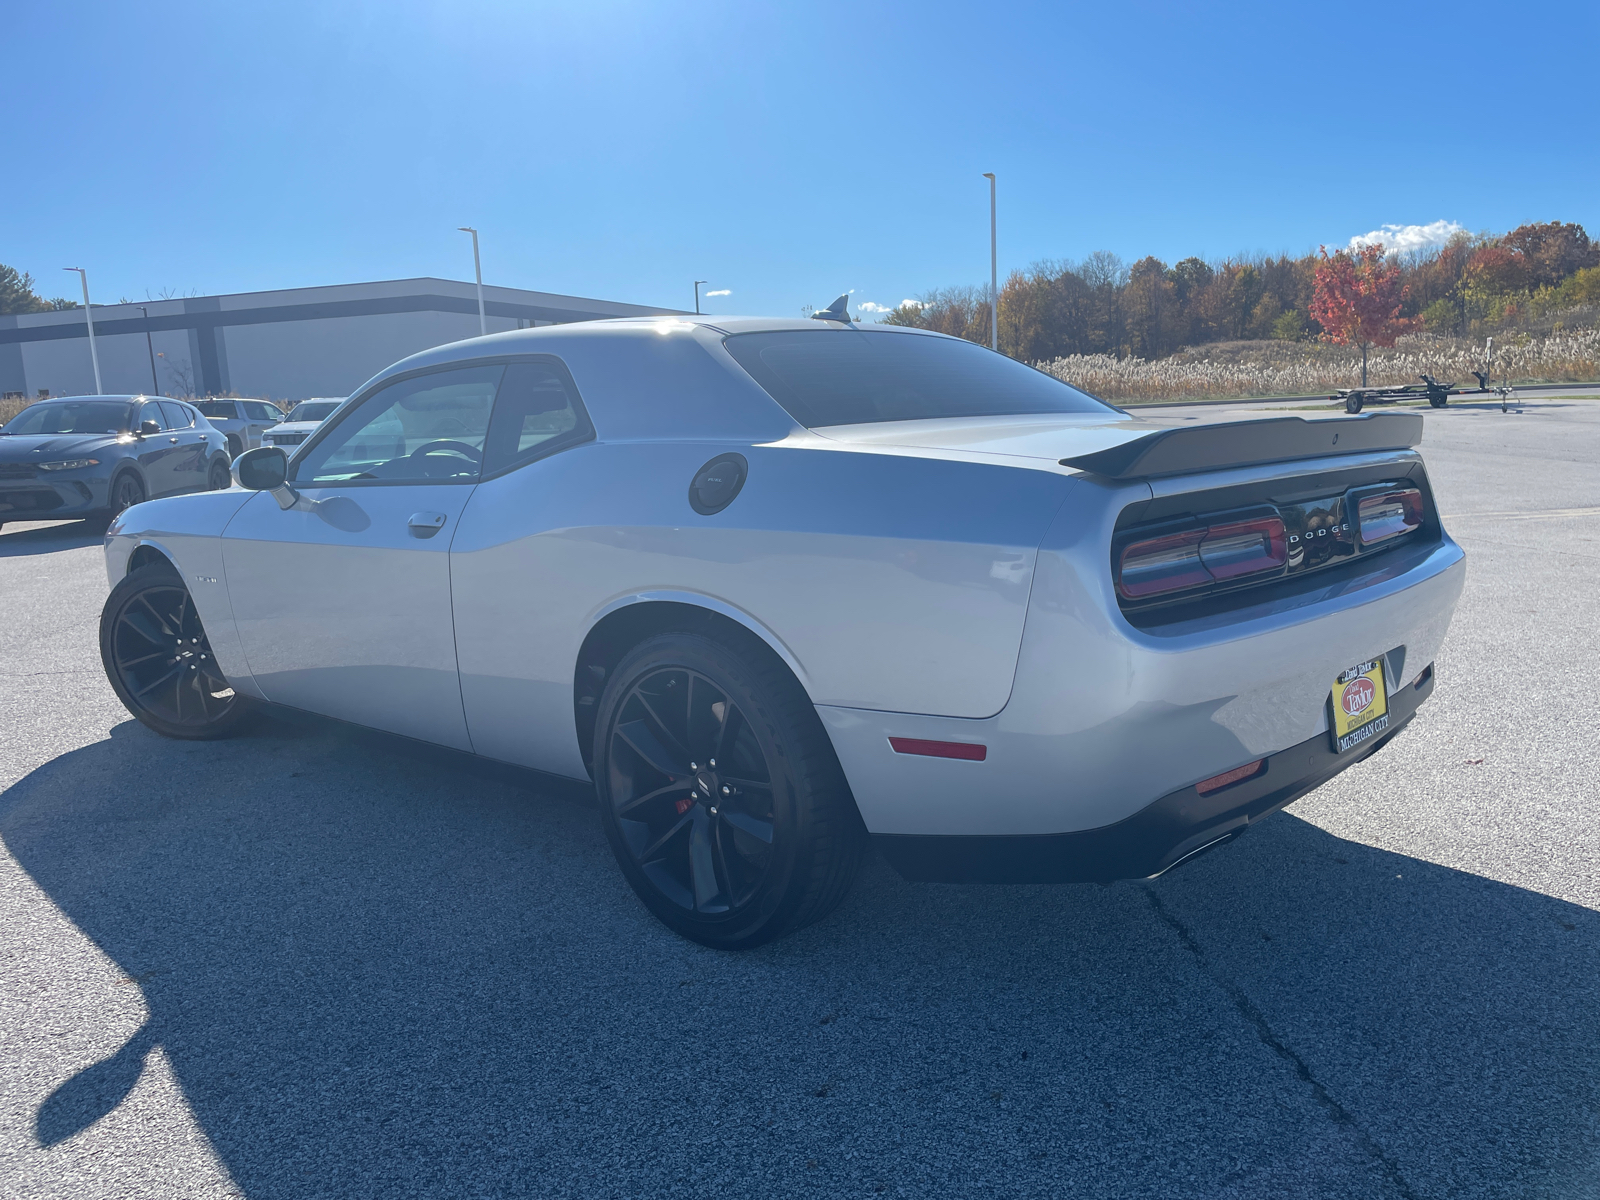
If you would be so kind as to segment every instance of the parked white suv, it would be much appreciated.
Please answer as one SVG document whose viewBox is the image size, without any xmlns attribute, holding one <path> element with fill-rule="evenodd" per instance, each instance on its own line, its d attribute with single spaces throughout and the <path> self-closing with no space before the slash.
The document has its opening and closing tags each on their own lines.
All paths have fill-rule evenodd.
<svg viewBox="0 0 1600 1200">
<path fill-rule="evenodd" d="M 297 446 L 306 440 L 322 421 L 332 414 L 342 402 L 343 398 L 316 397 L 299 403 L 290 412 L 283 422 L 266 431 L 263 435 L 263 444 L 288 448 Z"/>
</svg>

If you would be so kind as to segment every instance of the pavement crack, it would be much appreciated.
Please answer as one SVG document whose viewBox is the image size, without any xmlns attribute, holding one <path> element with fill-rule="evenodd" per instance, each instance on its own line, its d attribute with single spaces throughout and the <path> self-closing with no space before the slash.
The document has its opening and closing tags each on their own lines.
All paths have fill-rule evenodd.
<svg viewBox="0 0 1600 1200">
<path fill-rule="evenodd" d="M 1146 886 L 1144 891 L 1157 917 L 1173 931 L 1201 968 L 1225 993 L 1240 1016 L 1253 1026 L 1260 1041 L 1291 1066 L 1297 1076 L 1310 1090 L 1314 1098 L 1336 1124 L 1348 1127 L 1361 1148 L 1380 1168 L 1399 1193 L 1408 1200 L 1417 1200 L 1418 1195 L 1405 1178 L 1398 1165 L 1366 1131 L 1321 1081 L 1317 1079 L 1304 1059 L 1275 1032 L 1263 1013 L 1249 998 L 1242 987 L 1222 974 L 1212 963 L 1194 935 L 1181 920 L 1166 907 L 1154 890 Z"/>
</svg>

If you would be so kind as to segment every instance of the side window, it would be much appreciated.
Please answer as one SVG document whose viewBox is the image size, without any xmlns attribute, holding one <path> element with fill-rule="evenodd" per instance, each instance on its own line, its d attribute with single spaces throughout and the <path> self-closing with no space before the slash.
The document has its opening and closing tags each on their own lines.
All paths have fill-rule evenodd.
<svg viewBox="0 0 1600 1200">
<path fill-rule="evenodd" d="M 194 423 L 188 412 L 180 405 L 174 402 L 160 402 L 159 406 L 163 415 L 163 428 L 172 430 L 187 429 Z"/>
<path fill-rule="evenodd" d="M 135 416 L 133 426 L 137 431 L 145 421 L 153 421 L 159 428 L 164 429 L 168 428 L 166 418 L 158 402 L 146 401 L 138 410 Z"/>
<path fill-rule="evenodd" d="M 430 373 L 389 385 L 367 398 L 294 465 L 293 477 L 299 483 L 475 481 L 479 476 L 495 393 L 506 368 L 496 365 Z"/>
<path fill-rule="evenodd" d="M 483 469 L 487 475 L 593 437 L 592 430 L 563 373 L 548 365 L 537 363 L 515 363 L 507 366 L 497 397 L 485 447 Z"/>
<path fill-rule="evenodd" d="M 263 402 L 249 402 L 244 405 L 250 419 L 259 422 L 263 421 L 276 423 L 280 418 L 278 412 L 273 406 Z"/>
</svg>

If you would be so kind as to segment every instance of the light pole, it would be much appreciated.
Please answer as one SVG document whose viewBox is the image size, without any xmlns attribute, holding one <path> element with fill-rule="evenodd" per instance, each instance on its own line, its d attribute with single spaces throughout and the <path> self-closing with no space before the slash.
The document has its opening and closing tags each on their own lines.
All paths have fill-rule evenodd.
<svg viewBox="0 0 1600 1200">
<path fill-rule="evenodd" d="M 67 271 L 79 273 L 82 284 L 89 342 L 95 382 L 96 394 L 103 394 L 100 371 L 95 340 L 92 314 L 85 268 L 62 268 Z"/>
<path fill-rule="evenodd" d="M 695 313 L 700 316 L 700 300 L 698 291 L 698 287 L 708 281 L 700 280 L 694 281 L 695 303 Z"/>
<path fill-rule="evenodd" d="M 160 390 L 157 375 L 147 307 L 140 306 L 146 324 L 147 348 L 149 352 L 152 377 L 153 394 L 160 395 Z"/>
<path fill-rule="evenodd" d="M 471 227 L 458 227 L 459 231 L 467 232 L 471 235 L 473 244 L 477 294 L 480 323 L 480 335 L 486 335 L 487 331 L 479 250 L 478 230 Z"/>
<path fill-rule="evenodd" d="M 991 213 L 991 287 L 990 291 L 991 311 L 991 349 L 998 351 L 998 318 L 997 273 L 996 204 L 996 177 L 994 173 L 982 173 L 990 181 Z"/>
</svg>

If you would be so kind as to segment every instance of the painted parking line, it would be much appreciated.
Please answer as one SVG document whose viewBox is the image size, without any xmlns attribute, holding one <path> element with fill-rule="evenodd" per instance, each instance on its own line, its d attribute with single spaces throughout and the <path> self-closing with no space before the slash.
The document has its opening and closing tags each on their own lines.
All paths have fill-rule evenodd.
<svg viewBox="0 0 1600 1200">
<path fill-rule="evenodd" d="M 1560 519 L 1600 515 L 1600 507 L 1577 508 L 1539 511 L 1534 512 L 1502 511 L 1457 513 L 1444 515 L 1440 519 L 1449 521 L 1472 519 L 1538 520 L 1547 519 Z"/>
</svg>

